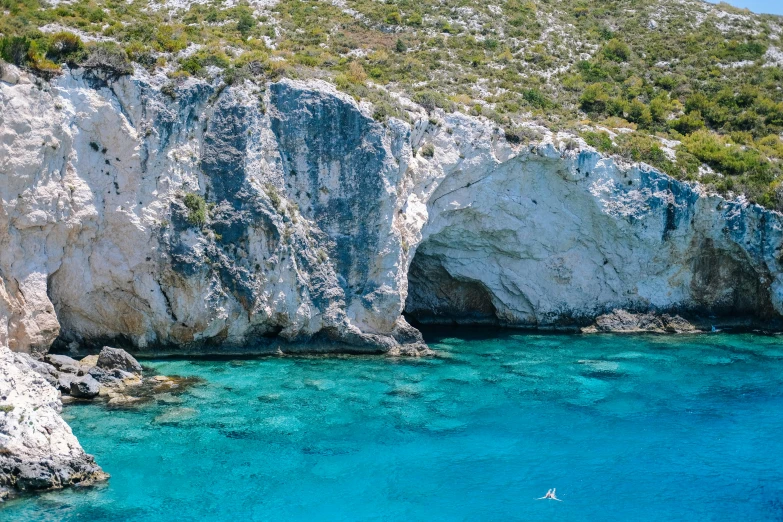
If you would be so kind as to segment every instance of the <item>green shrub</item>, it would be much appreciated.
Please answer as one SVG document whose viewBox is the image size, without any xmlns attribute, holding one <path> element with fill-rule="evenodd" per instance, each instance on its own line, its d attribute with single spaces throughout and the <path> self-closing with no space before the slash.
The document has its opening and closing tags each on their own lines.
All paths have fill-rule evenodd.
<svg viewBox="0 0 783 522">
<path fill-rule="evenodd" d="M 628 107 L 628 120 L 639 125 L 640 127 L 647 128 L 653 123 L 652 115 L 649 107 L 639 100 L 633 100 Z"/>
<path fill-rule="evenodd" d="M 193 75 L 200 74 L 206 66 L 214 66 L 223 69 L 227 68 L 231 64 L 231 60 L 222 49 L 213 48 L 202 49 L 190 56 L 180 61 L 181 69 Z"/>
<path fill-rule="evenodd" d="M 657 167 L 665 171 L 670 171 L 669 160 L 664 152 L 660 142 L 656 139 L 648 135 L 637 132 L 619 135 L 617 141 L 616 153 L 631 160 L 636 161 L 644 162 Z"/>
<path fill-rule="evenodd" d="M 130 60 L 139 64 L 148 69 L 154 68 L 157 64 L 157 59 L 153 54 L 151 48 L 147 47 L 146 45 L 136 41 L 134 41 L 126 46 L 126 53 Z"/>
<path fill-rule="evenodd" d="M 684 115 L 677 119 L 671 121 L 669 125 L 683 135 L 689 134 L 704 128 L 705 127 L 705 123 L 699 110 L 695 110 Z"/>
<path fill-rule="evenodd" d="M 719 58 L 726 60 L 738 61 L 749 60 L 755 60 L 760 58 L 767 52 L 767 46 L 761 43 L 752 41 L 748 42 L 741 42 L 733 40 L 729 42 L 722 44 L 719 49 L 717 54 Z"/>
<path fill-rule="evenodd" d="M 602 152 L 609 153 L 613 151 L 613 144 L 610 135 L 606 132 L 602 131 L 598 132 L 589 131 L 581 132 L 581 135 L 587 144 Z"/>
<path fill-rule="evenodd" d="M 25 66 L 29 58 L 28 54 L 31 46 L 31 41 L 27 37 L 21 36 L 7 36 L 0 39 L 0 57 L 7 62 L 17 66 Z"/>
<path fill-rule="evenodd" d="M 421 147 L 419 152 L 420 152 L 423 157 L 430 158 L 434 157 L 435 149 L 433 144 L 429 143 Z"/>
<path fill-rule="evenodd" d="M 610 99 L 608 92 L 608 85 L 604 83 L 595 83 L 587 86 L 582 94 L 580 98 L 580 106 L 587 112 L 592 112 L 603 113 Z"/>
<path fill-rule="evenodd" d="M 240 12 L 237 22 L 237 29 L 243 36 L 247 36 L 257 25 L 257 21 L 251 12 L 247 9 Z"/>
<path fill-rule="evenodd" d="M 50 37 L 47 54 L 47 58 L 53 61 L 61 62 L 66 61 L 72 64 L 78 59 L 79 55 L 83 49 L 83 45 L 81 39 L 75 34 L 68 32 L 59 32 Z"/>
<path fill-rule="evenodd" d="M 543 137 L 540 132 L 532 128 L 523 126 L 515 127 L 513 126 L 505 128 L 504 133 L 507 141 L 513 144 L 525 144 L 538 141 Z"/>
<path fill-rule="evenodd" d="M 193 225 L 202 226 L 206 223 L 207 213 L 207 208 L 206 203 L 203 197 L 194 193 L 187 193 L 184 197 L 184 203 L 188 211 L 187 221 Z"/>
<path fill-rule="evenodd" d="M 531 106 L 542 109 L 551 107 L 553 105 L 551 101 L 539 90 L 534 88 L 523 91 L 523 99 L 528 102 Z"/>
<path fill-rule="evenodd" d="M 418 92 L 413 97 L 413 101 L 421 105 L 426 111 L 430 112 L 436 108 L 441 108 L 448 112 L 453 112 L 457 106 L 443 94 L 439 92 L 428 90 L 429 91 Z"/>
<path fill-rule="evenodd" d="M 409 15 L 405 22 L 408 26 L 419 27 L 423 24 L 423 19 L 421 13 L 415 11 Z"/>
<path fill-rule="evenodd" d="M 607 42 L 602 51 L 602 55 L 607 59 L 616 62 L 625 62 L 629 60 L 631 55 L 631 51 L 629 46 L 623 42 L 615 38 L 613 38 Z"/>
<path fill-rule="evenodd" d="M 85 47 L 86 57 L 78 64 L 89 69 L 99 69 L 119 76 L 133 73 L 133 67 L 130 62 L 126 53 L 121 47 L 112 42 L 100 42 Z"/>
<path fill-rule="evenodd" d="M 707 164 L 719 172 L 730 175 L 738 175 L 747 174 L 766 179 L 771 173 L 772 165 L 759 151 L 753 148 L 746 148 L 735 144 L 726 138 L 705 130 L 699 130 L 683 139 L 683 144 L 688 151 L 702 162 Z"/>
<path fill-rule="evenodd" d="M 267 183 L 265 186 L 267 196 L 268 196 L 275 210 L 280 211 L 282 203 L 282 200 L 276 187 L 271 183 Z"/>
<path fill-rule="evenodd" d="M 373 118 L 378 121 L 384 121 L 389 117 L 403 118 L 404 116 L 403 111 L 397 106 L 385 100 L 381 100 L 373 103 Z"/>
</svg>

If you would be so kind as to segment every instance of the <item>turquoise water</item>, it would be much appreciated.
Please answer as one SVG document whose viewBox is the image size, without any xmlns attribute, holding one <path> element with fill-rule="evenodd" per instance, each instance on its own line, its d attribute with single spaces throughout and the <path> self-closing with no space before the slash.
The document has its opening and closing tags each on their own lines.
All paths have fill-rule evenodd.
<svg viewBox="0 0 783 522">
<path fill-rule="evenodd" d="M 200 377 L 206 380 L 180 396 L 164 395 L 141 409 L 108 411 L 97 405 L 67 407 L 65 414 L 82 444 L 112 476 L 107 486 L 46 494 L 10 503 L 0 510 L 2 520 L 172 521 L 251 520 L 727 520 L 738 521 L 783 520 L 783 342 L 771 337 L 714 335 L 676 337 L 519 335 L 496 332 L 493 337 L 465 336 L 429 338 L 441 357 L 395 360 L 376 357 L 293 357 L 230 361 L 147 361 L 161 373 Z M 554 486 L 563 502 L 534 500 Z"/>
</svg>

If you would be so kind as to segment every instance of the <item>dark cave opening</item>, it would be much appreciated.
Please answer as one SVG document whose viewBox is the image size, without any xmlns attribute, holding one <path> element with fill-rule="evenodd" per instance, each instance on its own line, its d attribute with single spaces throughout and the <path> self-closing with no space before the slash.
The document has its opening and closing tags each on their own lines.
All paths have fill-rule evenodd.
<svg viewBox="0 0 783 522">
<path fill-rule="evenodd" d="M 498 324 L 497 311 L 492 302 L 490 293 L 482 283 L 474 280 L 466 280 L 455 277 L 448 271 L 439 257 L 427 254 L 420 248 L 413 258 L 408 274 L 408 292 L 404 312 L 406 318 L 413 324 L 454 324 L 493 325 Z"/>
</svg>

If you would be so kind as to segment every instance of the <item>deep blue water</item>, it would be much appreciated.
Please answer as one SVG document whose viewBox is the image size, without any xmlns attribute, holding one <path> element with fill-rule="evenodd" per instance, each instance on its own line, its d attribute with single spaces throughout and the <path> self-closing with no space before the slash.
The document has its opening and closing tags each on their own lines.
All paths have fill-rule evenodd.
<svg viewBox="0 0 783 522">
<path fill-rule="evenodd" d="M 468 336 L 456 329 L 461 336 L 430 339 L 440 357 L 396 360 L 377 357 L 288 357 L 230 361 L 182 360 L 146 361 L 161 373 L 200 377 L 206 380 L 180 396 L 164 395 L 140 409 L 108 411 L 101 405 L 67 406 L 65 415 L 82 444 L 113 477 L 104 487 L 49 493 L 8 503 L 0 512 L 2 520 L 168 521 L 179 520 L 501 520 L 744 521 L 783 520 L 783 339 L 747 335 L 655 336 L 573 336 L 496 333 L 493 337 Z M 554 486 L 563 502 L 534 500 Z"/>
</svg>

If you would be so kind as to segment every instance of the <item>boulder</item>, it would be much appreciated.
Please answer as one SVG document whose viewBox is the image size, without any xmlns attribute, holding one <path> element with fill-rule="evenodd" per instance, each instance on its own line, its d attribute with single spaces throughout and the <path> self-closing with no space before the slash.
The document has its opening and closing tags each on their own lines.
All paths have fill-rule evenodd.
<svg viewBox="0 0 783 522">
<path fill-rule="evenodd" d="M 619 308 L 609 313 L 598 316 L 593 325 L 582 329 L 582 333 L 610 332 L 633 333 L 686 333 L 698 331 L 693 325 L 679 315 L 657 314 L 652 312 L 644 313 L 634 313 Z"/>
<path fill-rule="evenodd" d="M 67 394 L 71 394 L 71 385 L 73 381 L 77 378 L 74 374 L 67 373 L 63 373 L 59 375 L 56 386 L 62 393 Z"/>
<path fill-rule="evenodd" d="M 0 80 L 7 83 L 11 85 L 15 85 L 19 83 L 21 78 L 21 73 L 19 69 L 7 63 L 0 63 Z"/>
<path fill-rule="evenodd" d="M 47 362 L 52 365 L 56 368 L 59 369 L 64 366 L 78 366 L 79 362 L 69 356 L 57 354 L 47 354 L 44 359 Z"/>
<path fill-rule="evenodd" d="M 117 369 L 132 373 L 142 373 L 142 368 L 136 359 L 124 350 L 105 346 L 101 351 L 98 357 L 96 365 L 97 367 L 109 370 Z"/>
<path fill-rule="evenodd" d="M 101 384 L 110 386 L 119 384 L 120 379 L 115 376 L 113 370 L 109 370 L 96 366 L 88 369 L 87 375 L 93 378 Z"/>
<path fill-rule="evenodd" d="M 80 366 L 79 362 L 72 358 L 65 355 L 53 354 L 49 354 L 45 356 L 45 361 L 54 366 L 57 370 L 61 372 L 77 374 Z"/>
<path fill-rule="evenodd" d="M 94 398 L 99 394 L 100 388 L 100 384 L 91 375 L 75 378 L 70 385 L 70 392 L 72 396 L 79 398 Z"/>
</svg>

